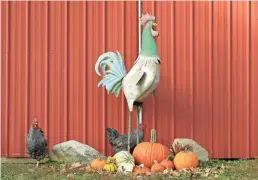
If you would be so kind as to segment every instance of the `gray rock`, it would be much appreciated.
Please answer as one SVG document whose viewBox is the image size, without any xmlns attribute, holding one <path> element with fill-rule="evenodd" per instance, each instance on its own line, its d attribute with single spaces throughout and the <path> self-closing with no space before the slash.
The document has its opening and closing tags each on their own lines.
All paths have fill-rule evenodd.
<svg viewBox="0 0 258 180">
<path fill-rule="evenodd" d="M 186 146 L 184 145 L 188 145 L 192 146 L 193 150 L 193 152 L 195 152 L 197 156 L 200 161 L 208 161 L 209 159 L 209 155 L 208 151 L 203 148 L 203 147 L 193 140 L 192 139 L 182 138 L 178 138 L 174 140 L 173 145 L 174 147 L 177 142 L 181 145 Z"/>
<path fill-rule="evenodd" d="M 54 161 L 71 163 L 75 162 L 79 162 L 83 164 L 87 164 L 91 163 L 91 161 L 99 156 L 103 158 L 104 159 L 106 159 L 107 158 L 93 148 L 87 145 L 74 140 L 70 140 L 70 141 L 65 142 L 58 144 L 57 144 L 50 150 L 49 155 L 50 160 Z"/>
</svg>

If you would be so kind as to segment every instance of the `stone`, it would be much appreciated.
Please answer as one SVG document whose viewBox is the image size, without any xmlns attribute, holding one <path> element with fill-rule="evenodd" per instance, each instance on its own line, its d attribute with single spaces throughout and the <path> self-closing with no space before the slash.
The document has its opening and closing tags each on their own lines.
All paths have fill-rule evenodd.
<svg viewBox="0 0 258 180">
<path fill-rule="evenodd" d="M 195 152 L 197 156 L 200 161 L 208 161 L 209 159 L 209 155 L 208 151 L 204 149 L 201 145 L 194 141 L 195 140 L 184 138 L 176 138 L 173 143 L 173 147 L 178 143 L 183 146 L 188 145 L 192 146 L 193 150 L 193 152 Z"/>
<path fill-rule="evenodd" d="M 99 156 L 104 159 L 106 159 L 106 157 L 93 148 L 87 145 L 77 141 L 73 140 L 69 140 L 69 141 L 58 144 L 57 144 L 50 150 L 49 155 L 50 160 L 59 162 L 64 163 L 71 163 L 78 162 L 82 164 L 90 164 L 92 160 L 97 158 Z"/>
</svg>

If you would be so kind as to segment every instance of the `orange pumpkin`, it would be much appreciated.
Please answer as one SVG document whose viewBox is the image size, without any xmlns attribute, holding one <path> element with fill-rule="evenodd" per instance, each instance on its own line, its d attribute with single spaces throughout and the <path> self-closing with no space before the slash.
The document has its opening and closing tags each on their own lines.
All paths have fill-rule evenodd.
<svg viewBox="0 0 258 180">
<path fill-rule="evenodd" d="M 167 169 L 168 168 L 174 169 L 174 163 L 171 161 L 167 159 L 164 159 L 166 160 L 161 161 L 160 165 L 161 165 L 165 168 Z"/>
<path fill-rule="evenodd" d="M 155 160 L 154 159 L 154 163 L 151 168 L 151 172 L 154 173 L 159 173 L 164 171 L 166 169 L 164 167 Z"/>
<path fill-rule="evenodd" d="M 100 169 L 104 168 L 104 166 L 106 163 L 106 161 L 101 159 L 99 156 L 98 158 L 93 160 L 91 163 L 91 167 L 95 169 Z"/>
<path fill-rule="evenodd" d="M 174 164 L 176 169 L 179 170 L 185 168 L 195 168 L 197 167 L 199 162 L 198 158 L 195 153 L 190 151 L 185 150 L 183 151 L 182 151 L 176 154 L 175 158 L 174 159 Z"/>
<path fill-rule="evenodd" d="M 136 166 L 134 167 L 133 172 L 135 172 L 137 174 L 144 174 L 151 171 L 150 170 L 150 169 L 146 167 L 145 168 L 143 164 L 142 164 L 138 166 Z"/>
<path fill-rule="evenodd" d="M 135 163 L 139 165 L 140 164 L 144 164 L 144 166 L 150 168 L 153 164 L 154 160 L 160 162 L 169 156 L 169 149 L 165 146 L 159 143 L 156 143 L 156 134 L 154 129 L 152 129 L 151 132 L 151 142 L 143 142 L 137 145 L 134 150 L 133 152 L 133 156 L 135 160 Z"/>
</svg>

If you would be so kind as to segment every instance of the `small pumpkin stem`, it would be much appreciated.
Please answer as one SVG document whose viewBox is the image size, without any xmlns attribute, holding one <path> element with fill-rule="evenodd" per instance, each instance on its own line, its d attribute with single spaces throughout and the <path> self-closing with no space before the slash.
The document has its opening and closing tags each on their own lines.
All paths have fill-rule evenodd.
<svg viewBox="0 0 258 180">
<path fill-rule="evenodd" d="M 101 156 L 99 155 L 97 155 L 97 159 L 102 160 Z"/>
<path fill-rule="evenodd" d="M 157 164 L 158 163 L 157 160 L 154 160 L 154 163 Z"/>
<path fill-rule="evenodd" d="M 137 167 L 142 168 L 144 167 L 144 164 L 141 164 Z"/>
<path fill-rule="evenodd" d="M 157 130 L 153 129 L 151 131 L 151 143 L 155 143 L 156 141 L 156 131 Z"/>
</svg>

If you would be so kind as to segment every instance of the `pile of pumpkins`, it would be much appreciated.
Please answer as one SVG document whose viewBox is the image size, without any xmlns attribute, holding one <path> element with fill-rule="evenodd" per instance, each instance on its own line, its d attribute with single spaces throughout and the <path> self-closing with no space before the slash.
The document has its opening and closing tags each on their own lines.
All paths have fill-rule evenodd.
<svg viewBox="0 0 258 180">
<path fill-rule="evenodd" d="M 131 173 L 133 172 L 137 174 L 145 174 L 149 172 L 154 173 L 162 173 L 166 169 L 174 169 L 179 170 L 185 168 L 196 168 L 198 165 L 198 159 L 195 153 L 191 151 L 183 151 L 183 150 L 179 152 L 174 156 L 173 161 L 169 160 L 170 154 L 169 149 L 165 146 L 161 144 L 156 142 L 156 136 L 155 131 L 152 130 L 151 134 L 152 138 L 151 137 L 151 142 L 143 142 L 137 145 L 134 150 L 132 155 L 127 151 L 121 151 L 117 153 L 112 157 L 110 156 L 105 160 L 98 158 L 93 160 L 91 164 L 91 168 L 96 169 L 103 169 L 107 171 L 114 172 Z"/>
</svg>

